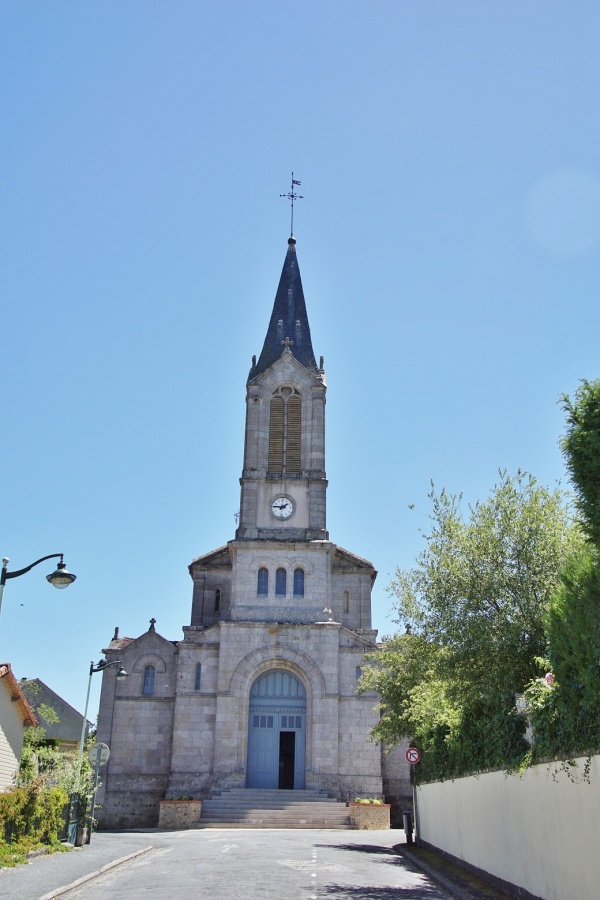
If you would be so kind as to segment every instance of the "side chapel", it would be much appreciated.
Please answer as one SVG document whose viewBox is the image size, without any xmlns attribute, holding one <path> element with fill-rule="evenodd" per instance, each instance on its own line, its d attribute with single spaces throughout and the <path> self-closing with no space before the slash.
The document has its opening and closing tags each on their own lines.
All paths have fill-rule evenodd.
<svg viewBox="0 0 600 900">
<path fill-rule="evenodd" d="M 239 522 L 233 541 L 193 560 L 189 567 L 193 585 L 191 617 L 180 641 L 168 640 L 156 631 L 153 619 L 147 632 L 134 639 L 116 635 L 104 652 L 108 661 L 120 659 L 130 677 L 117 682 L 114 665 L 104 670 L 97 738 L 111 747 L 97 814 L 101 828 L 155 826 L 160 799 L 182 796 L 204 797 L 223 787 L 286 789 L 322 788 L 342 797 L 398 795 L 399 753 L 387 755 L 367 737 L 377 718 L 377 696 L 355 693 L 364 654 L 376 649 L 376 633 L 371 626 L 371 591 L 377 573 L 370 562 L 330 541 L 326 520 L 325 421 L 326 382 L 322 356 L 316 364 L 294 240 L 290 237 L 266 337 L 258 362 L 254 356 L 247 382 L 245 435 Z"/>
</svg>

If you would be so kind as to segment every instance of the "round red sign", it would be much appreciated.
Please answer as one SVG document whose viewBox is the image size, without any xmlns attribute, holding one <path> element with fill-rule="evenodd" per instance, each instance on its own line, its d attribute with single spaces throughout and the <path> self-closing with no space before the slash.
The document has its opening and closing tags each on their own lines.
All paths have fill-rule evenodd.
<svg viewBox="0 0 600 900">
<path fill-rule="evenodd" d="M 420 762 L 421 758 L 420 752 L 417 748 L 413 747 L 409 747 L 407 750 L 405 755 L 408 762 L 412 764 L 416 764 Z"/>
</svg>

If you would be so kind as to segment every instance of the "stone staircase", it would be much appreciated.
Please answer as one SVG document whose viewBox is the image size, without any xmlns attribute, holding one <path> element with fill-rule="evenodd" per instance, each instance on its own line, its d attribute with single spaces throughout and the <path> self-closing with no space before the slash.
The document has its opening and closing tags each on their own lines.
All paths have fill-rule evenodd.
<svg viewBox="0 0 600 900">
<path fill-rule="evenodd" d="M 230 788 L 203 800 L 200 820 L 196 828 L 254 828 L 349 829 L 353 828 L 346 805 L 328 796 L 326 792 L 315 790 L 275 790 Z"/>
</svg>

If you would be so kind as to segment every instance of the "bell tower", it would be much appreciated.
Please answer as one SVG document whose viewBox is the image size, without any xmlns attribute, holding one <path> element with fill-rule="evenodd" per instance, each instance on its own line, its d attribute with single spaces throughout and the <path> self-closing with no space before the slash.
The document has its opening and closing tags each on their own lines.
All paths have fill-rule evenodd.
<svg viewBox="0 0 600 900">
<path fill-rule="evenodd" d="M 326 383 L 322 357 L 318 367 L 314 355 L 296 251 L 296 239 L 290 236 L 287 251 L 263 348 L 258 361 L 254 356 L 247 383 L 244 459 L 241 483 L 240 518 L 235 540 L 303 541 L 328 540 L 326 525 L 325 418 Z"/>
</svg>

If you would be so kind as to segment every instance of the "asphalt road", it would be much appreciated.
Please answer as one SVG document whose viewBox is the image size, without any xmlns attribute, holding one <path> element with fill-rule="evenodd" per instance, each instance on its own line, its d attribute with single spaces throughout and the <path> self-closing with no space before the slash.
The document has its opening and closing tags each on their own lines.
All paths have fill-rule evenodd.
<svg viewBox="0 0 600 900">
<path fill-rule="evenodd" d="M 152 844 L 151 851 L 111 870 L 65 895 L 65 900 L 146 900 L 185 897 L 215 900 L 378 900 L 445 900 L 451 896 L 396 855 L 392 848 L 402 833 L 391 831 L 261 830 L 208 830 L 116 835 L 95 835 L 88 851 L 95 851 L 93 866 L 91 853 L 85 860 L 90 872 L 104 864 L 103 851 L 115 858 Z M 10 900 L 36 900 L 81 876 L 64 877 L 71 862 L 60 872 L 61 857 L 34 860 L 19 877 L 18 869 L 0 873 L 0 897 Z"/>
</svg>

